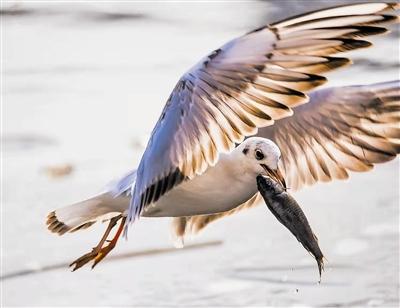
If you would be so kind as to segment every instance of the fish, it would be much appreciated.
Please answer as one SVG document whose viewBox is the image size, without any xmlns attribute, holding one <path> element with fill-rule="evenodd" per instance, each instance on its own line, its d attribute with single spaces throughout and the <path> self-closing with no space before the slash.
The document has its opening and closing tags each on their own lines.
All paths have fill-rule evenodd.
<svg viewBox="0 0 400 308">
<path fill-rule="evenodd" d="M 319 284 L 321 281 L 322 272 L 324 269 L 324 256 L 319 246 L 318 239 L 312 230 L 305 214 L 297 202 L 287 191 L 286 187 L 269 177 L 258 175 L 256 179 L 258 189 L 269 209 L 278 220 L 281 223 L 291 232 L 302 245 L 315 259 L 318 265 L 319 277 Z"/>
</svg>

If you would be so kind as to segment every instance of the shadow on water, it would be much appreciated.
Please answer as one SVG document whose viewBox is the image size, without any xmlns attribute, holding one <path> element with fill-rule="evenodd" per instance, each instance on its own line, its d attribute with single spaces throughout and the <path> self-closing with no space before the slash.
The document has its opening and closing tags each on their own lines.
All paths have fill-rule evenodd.
<svg viewBox="0 0 400 308">
<path fill-rule="evenodd" d="M 16 8 L 10 7 L 12 8 L 6 8 L 0 9 L 0 16 L 21 17 L 19 16 L 22 16 L 33 15 L 35 11 L 33 10 L 28 9 Z"/>
<path fill-rule="evenodd" d="M 184 251 L 192 250 L 210 247 L 222 245 L 223 241 L 210 241 L 208 242 L 200 243 L 196 244 L 188 245 L 181 249 L 173 248 L 174 247 L 162 248 L 151 249 L 140 251 L 130 252 L 109 257 L 105 262 L 132 258 L 144 256 L 150 256 L 169 253 L 178 253 Z M 59 269 L 65 269 L 69 267 L 69 263 L 64 262 L 41 267 L 34 269 L 27 269 L 14 272 L 6 274 L 0 277 L 0 281 L 35 274 L 51 271 Z"/>
<path fill-rule="evenodd" d="M 378 69 L 385 70 L 394 69 L 398 69 L 400 68 L 400 64 L 398 61 L 388 62 L 384 62 L 375 60 L 368 58 L 353 58 L 354 65 L 356 65 L 365 69 Z"/>
<path fill-rule="evenodd" d="M 81 17 L 85 18 L 85 20 L 90 19 L 88 20 L 103 22 L 112 22 L 125 21 L 129 21 L 148 18 L 145 14 L 138 13 L 108 12 L 90 12 L 92 13 L 87 13 L 82 15 Z"/>
<path fill-rule="evenodd" d="M 59 143 L 55 139 L 45 136 L 41 135 L 21 134 L 9 134 L 11 135 L 1 136 L 0 141 L 3 148 L 7 151 L 29 150 L 32 149 L 57 145 Z"/>
<path fill-rule="evenodd" d="M 72 18 L 77 18 L 81 21 L 87 21 L 103 23 L 109 22 L 132 21 L 147 19 L 148 15 L 138 12 L 129 12 L 126 10 L 113 11 L 108 11 L 96 9 L 91 10 L 87 9 L 71 10 L 60 9 L 56 6 L 40 7 L 42 6 L 34 7 L 26 7 L 20 4 L 16 4 L 10 6 L 4 7 L 0 9 L 0 16 L 10 18 L 37 17 L 47 17 L 63 15 Z"/>
</svg>

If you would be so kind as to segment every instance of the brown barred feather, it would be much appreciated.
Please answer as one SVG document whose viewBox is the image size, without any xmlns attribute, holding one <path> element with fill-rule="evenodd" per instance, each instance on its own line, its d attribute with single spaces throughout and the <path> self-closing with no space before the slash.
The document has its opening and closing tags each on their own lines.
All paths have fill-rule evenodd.
<svg viewBox="0 0 400 308">
<path fill-rule="evenodd" d="M 397 8 L 398 4 L 374 3 L 360 3 L 321 10 L 301 15 L 257 29 L 229 42 L 220 48 L 215 50 L 183 76 L 174 89 L 153 132 L 154 141 L 149 143 L 138 169 L 138 175 L 128 216 L 128 223 L 137 218 L 145 207 L 155 202 L 163 195 L 186 179 L 192 179 L 217 162 L 219 152 L 229 152 L 246 137 L 257 133 L 257 129 L 290 119 L 294 108 L 301 108 L 308 99 L 304 92 L 312 90 L 327 80 L 319 75 L 352 63 L 349 59 L 331 55 L 341 52 L 368 47 L 372 44 L 363 38 L 386 32 L 382 24 L 398 22 L 397 16 L 386 13 Z M 372 135 L 364 137 L 370 127 L 365 121 L 371 121 L 387 123 L 398 117 L 396 105 L 381 107 L 388 110 L 382 116 L 367 112 L 362 122 L 355 122 L 343 114 L 339 122 L 332 119 L 327 125 L 328 129 L 317 129 L 325 126 L 321 119 L 313 117 L 311 126 L 293 121 L 286 128 L 295 127 L 299 134 L 290 138 L 298 142 L 287 149 L 288 157 L 294 158 L 300 153 L 301 159 L 285 167 L 296 188 L 322 180 L 326 181 L 333 176 L 343 177 L 350 161 L 354 163 L 353 169 L 362 170 L 371 168 L 372 162 L 389 160 L 398 149 L 391 142 Z M 306 141 L 299 141 L 300 131 L 314 136 Z M 321 156 L 330 158 L 330 164 L 320 164 Z M 359 113 L 359 107 L 353 110 L 343 106 L 347 113 Z M 322 147 L 331 149 L 321 154 L 316 150 Z M 346 168 L 335 172 L 335 165 Z M 299 177 L 290 169 L 296 166 Z M 282 136 L 283 140 L 288 140 L 288 136 Z M 321 115 L 329 110 L 321 110 Z"/>
<path fill-rule="evenodd" d="M 364 172 L 372 169 L 374 164 L 388 161 L 396 157 L 400 152 L 400 129 L 398 117 L 388 116 L 394 113 L 400 114 L 400 82 L 396 81 L 366 86 L 342 87 L 321 90 L 310 93 L 310 103 L 295 108 L 294 116 L 277 121 L 275 125 L 261 129 L 258 135 L 272 140 L 277 143 L 281 150 L 282 156 L 280 167 L 285 174 L 286 181 L 291 190 L 296 190 L 306 185 L 312 185 L 320 181 L 325 182 L 337 179 L 347 179 L 350 171 Z M 248 202 L 230 211 L 216 214 L 187 217 L 172 221 L 175 226 L 180 225 L 179 237 L 192 233 L 196 233 L 212 222 L 258 204 L 258 194 Z"/>
</svg>

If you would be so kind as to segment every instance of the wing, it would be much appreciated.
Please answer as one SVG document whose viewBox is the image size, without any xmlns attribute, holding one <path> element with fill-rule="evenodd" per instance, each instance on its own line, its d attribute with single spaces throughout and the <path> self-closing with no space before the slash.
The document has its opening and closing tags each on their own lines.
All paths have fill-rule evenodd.
<svg viewBox="0 0 400 308">
<path fill-rule="evenodd" d="M 280 147 L 282 154 L 281 167 L 284 172 L 289 188 L 296 190 L 305 185 L 311 185 L 319 181 L 326 182 L 335 179 L 348 179 L 348 171 L 367 171 L 373 168 L 374 164 L 388 161 L 396 157 L 400 150 L 400 86 L 399 81 L 363 86 L 339 87 L 316 91 L 310 94 L 310 102 L 295 109 L 295 116 L 279 121 L 272 127 L 264 128 L 259 131 L 259 136 L 271 139 Z"/>
<path fill-rule="evenodd" d="M 387 31 L 375 25 L 396 20 L 396 16 L 386 15 L 380 12 L 395 8 L 395 4 L 370 3 L 345 6 L 315 12 L 260 28 L 229 42 L 206 57 L 184 75 L 174 89 L 154 129 L 137 171 L 137 178 L 133 191 L 127 223 L 139 217 L 144 207 L 155 202 L 163 195 L 180 183 L 202 173 L 217 162 L 219 153 L 230 151 L 247 136 L 257 134 L 257 128 L 274 124 L 274 120 L 290 116 L 293 112 L 291 108 L 306 102 L 308 98 L 303 92 L 314 88 L 324 82 L 325 78 L 318 75 L 349 63 L 349 59 L 330 57 L 334 53 L 370 46 L 369 42 L 357 38 Z"/>
<path fill-rule="evenodd" d="M 348 177 L 348 171 L 369 171 L 375 164 L 393 159 L 400 152 L 400 86 L 399 81 L 390 82 L 366 86 L 339 87 L 315 91 L 311 93 L 309 103 L 295 108 L 295 113 L 293 117 L 277 121 L 274 126 L 260 129 L 259 135 L 272 140 L 277 143 L 282 152 L 282 165 L 288 185 L 291 189 L 297 189 L 306 184 L 310 185 L 320 181 L 329 181 L 335 179 L 344 179 Z M 260 194 L 256 194 L 251 200 L 230 211 L 214 214 L 177 218 L 173 218 L 173 231 L 177 237 L 183 238 L 185 234 L 196 233 L 212 222 L 219 219 L 258 205 L 261 198 Z"/>
<path fill-rule="evenodd" d="M 132 192 L 131 188 L 135 183 L 137 174 L 137 170 L 131 170 L 130 172 L 126 174 L 122 177 L 115 181 L 113 181 L 107 185 L 105 190 L 110 193 L 115 197 L 117 197 L 123 195 L 130 196 L 131 192 Z"/>
</svg>

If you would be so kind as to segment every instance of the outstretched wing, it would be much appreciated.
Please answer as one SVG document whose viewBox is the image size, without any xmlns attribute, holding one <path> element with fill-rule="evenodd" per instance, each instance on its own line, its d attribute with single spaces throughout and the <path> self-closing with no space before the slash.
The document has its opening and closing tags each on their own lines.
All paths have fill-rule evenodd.
<svg viewBox="0 0 400 308">
<path fill-rule="evenodd" d="M 339 87 L 315 91 L 311 93 L 309 103 L 295 108 L 295 113 L 293 117 L 277 121 L 274 126 L 260 129 L 258 135 L 273 140 L 280 147 L 282 154 L 281 167 L 286 173 L 285 179 L 291 189 L 297 189 L 306 184 L 310 185 L 320 181 L 329 181 L 335 179 L 344 179 L 348 177 L 348 171 L 369 171 L 375 164 L 393 159 L 400 151 L 400 81 L 395 81 L 378 84 L 363 86 Z M 245 209 L 258 205 L 261 199 L 258 193 L 248 202 L 230 211 L 215 214 L 186 217 L 173 219 L 174 231 L 178 237 L 183 237 L 187 233 L 196 233 L 215 220 L 231 215 Z"/>
<path fill-rule="evenodd" d="M 206 57 L 184 75 L 171 94 L 159 120 L 155 127 L 139 166 L 128 215 L 128 223 L 139 216 L 144 207 L 156 201 L 164 194 L 183 181 L 203 173 L 208 167 L 217 163 L 219 152 L 229 152 L 247 136 L 257 134 L 257 128 L 272 125 L 274 121 L 292 115 L 292 108 L 306 102 L 308 98 L 303 92 L 310 90 L 323 83 L 326 78 L 316 75 L 350 63 L 348 59 L 329 56 L 335 53 L 370 46 L 369 42 L 359 39 L 359 37 L 386 32 L 376 24 L 397 20 L 396 16 L 386 15 L 381 12 L 394 8 L 396 4 L 373 3 L 351 5 L 318 11 L 260 28 L 229 42 Z"/>
<path fill-rule="evenodd" d="M 285 174 L 285 178 L 290 188 L 296 190 L 305 185 L 311 185 L 319 181 L 327 182 L 336 179 L 343 179 L 348 178 L 348 171 L 367 171 L 372 168 L 373 164 L 385 162 L 395 158 L 400 151 L 400 81 L 394 81 L 374 85 L 331 88 L 317 91 L 310 94 L 310 102 L 295 109 L 295 113 L 293 117 L 276 122 L 274 126 L 261 129 L 258 135 L 273 140 L 280 147 L 282 154 L 281 167 Z"/>
</svg>

